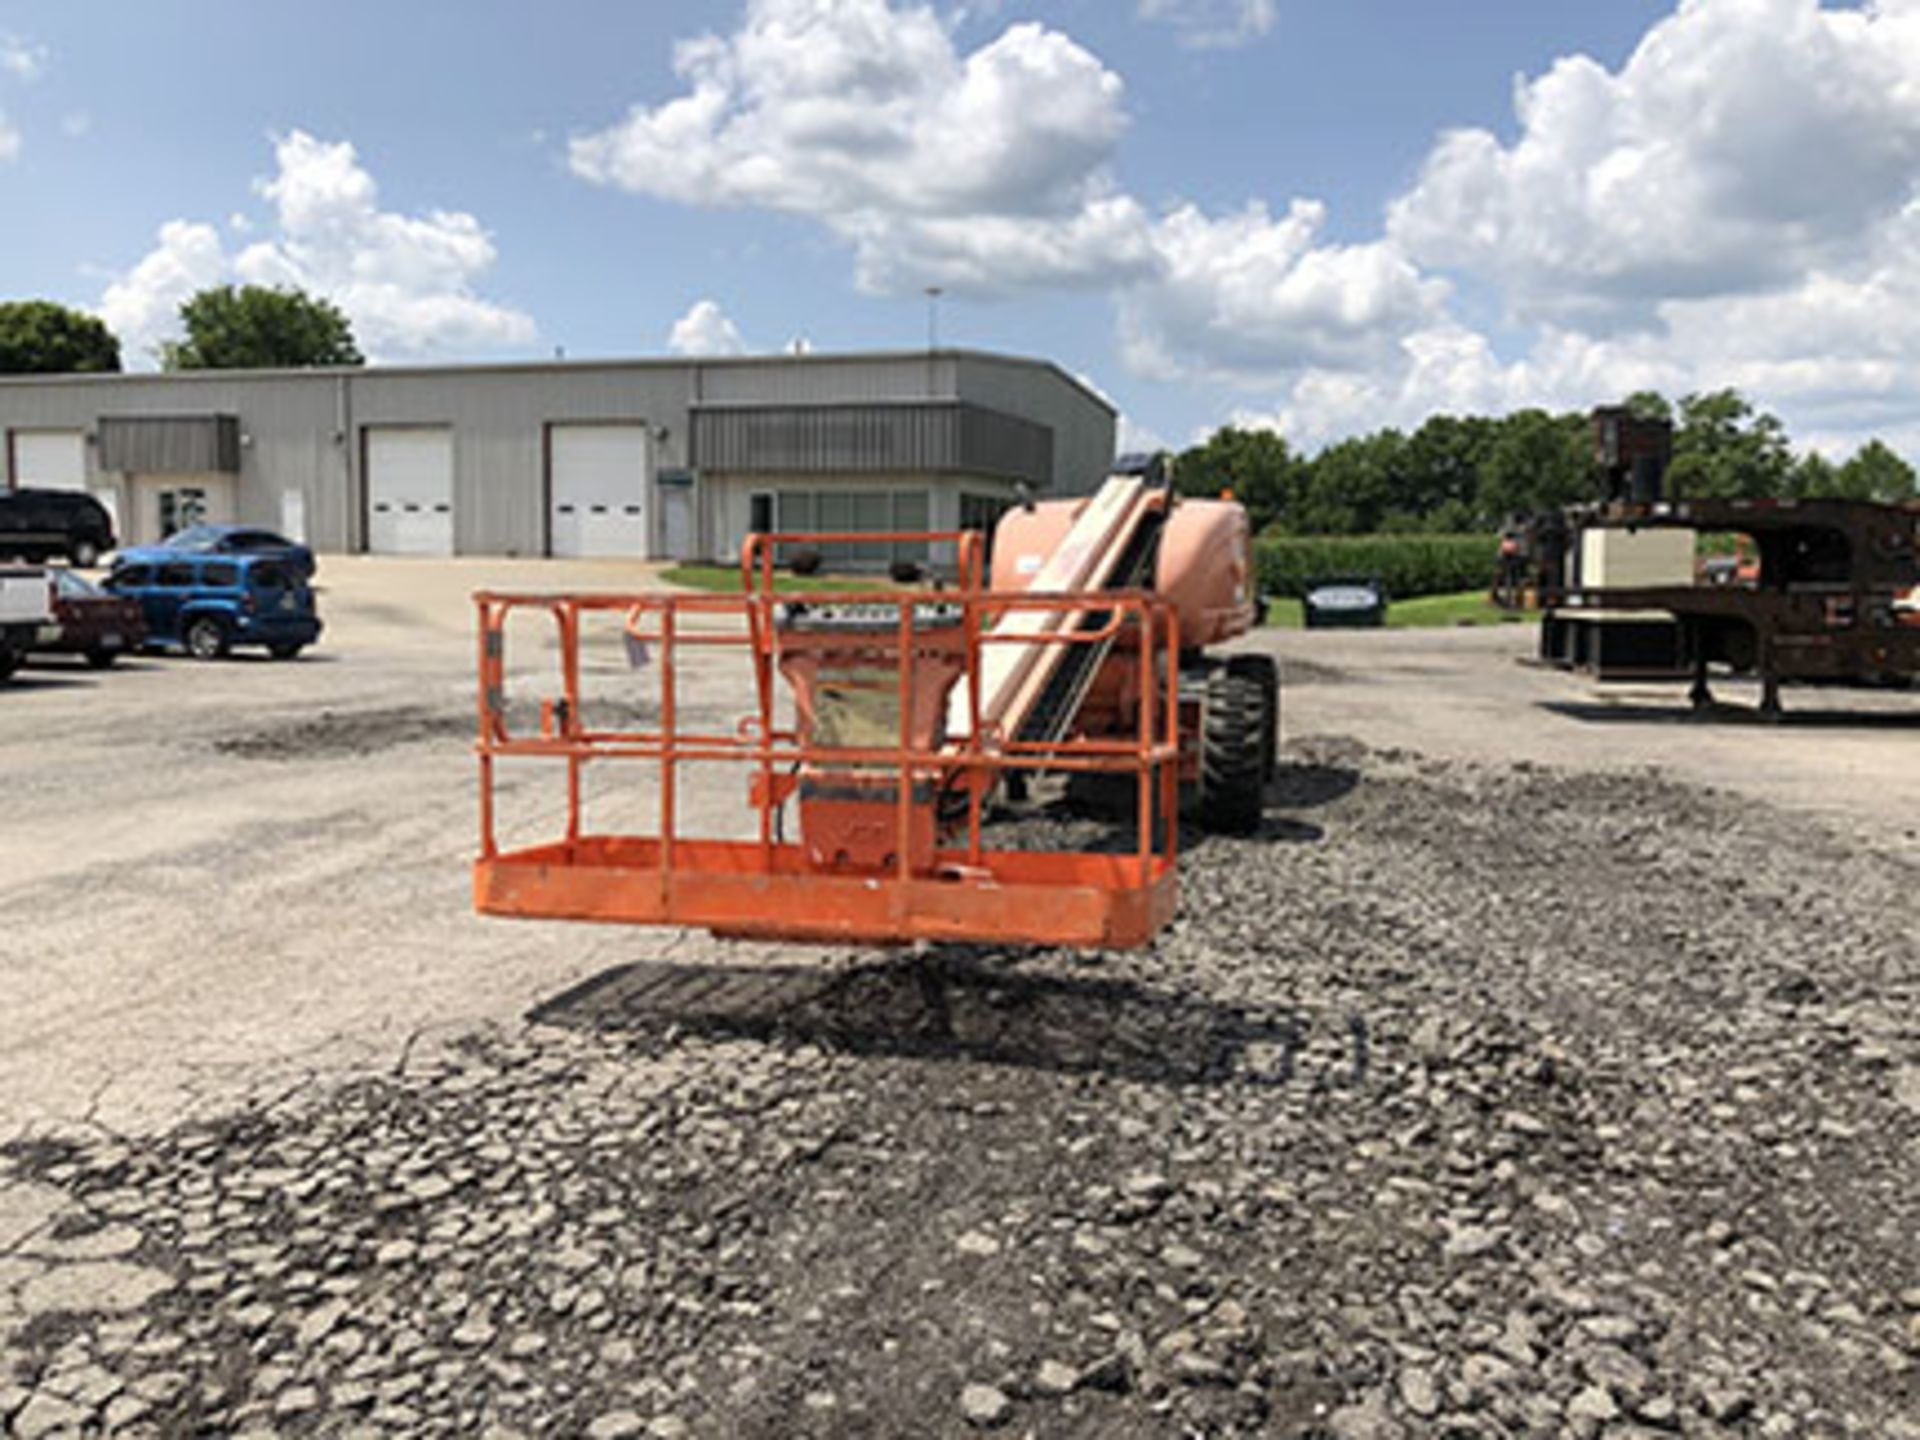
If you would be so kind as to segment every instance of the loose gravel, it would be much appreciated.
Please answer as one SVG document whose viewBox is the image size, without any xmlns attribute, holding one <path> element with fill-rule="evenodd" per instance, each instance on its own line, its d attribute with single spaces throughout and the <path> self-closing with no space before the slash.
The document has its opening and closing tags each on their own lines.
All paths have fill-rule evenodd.
<svg viewBox="0 0 1920 1440">
<path fill-rule="evenodd" d="M 1912 868 L 1768 810 L 1641 775 L 1485 769 L 1326 741 L 1298 745 L 1264 833 L 1197 844 L 1184 859 L 1182 918 L 1149 952 L 1092 957 L 949 951 L 766 965 L 718 950 L 702 964 L 635 963 L 551 1000 L 521 1027 L 476 1033 L 397 1072 L 150 1137 L 50 1139 L 12 1146 L 0 1163 L 0 1423 L 13 1432 L 707 1435 L 1427 1436 L 1920 1435 L 1920 955 Z"/>
</svg>

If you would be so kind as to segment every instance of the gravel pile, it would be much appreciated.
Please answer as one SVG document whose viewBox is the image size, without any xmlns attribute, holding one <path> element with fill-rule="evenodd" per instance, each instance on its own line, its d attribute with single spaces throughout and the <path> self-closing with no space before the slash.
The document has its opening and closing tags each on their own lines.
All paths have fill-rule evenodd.
<svg viewBox="0 0 1920 1440">
<path fill-rule="evenodd" d="M 612 1436 L 937 1434 L 1403 1436 L 1920 1435 L 1920 955 L 1912 870 L 1763 811 L 1647 777 L 1482 770 L 1326 742 L 1299 747 L 1265 834 L 1198 845 L 1187 857 L 1182 919 L 1151 952 L 1093 958 L 944 952 L 896 962 L 868 954 L 791 967 L 636 964 L 553 1000 L 521 1029 L 481 1034 L 404 1072 L 152 1138 L 15 1145 L 0 1164 L 0 1423 L 25 1436 L 81 1425 L 157 1433 L 428 1432 Z"/>
</svg>

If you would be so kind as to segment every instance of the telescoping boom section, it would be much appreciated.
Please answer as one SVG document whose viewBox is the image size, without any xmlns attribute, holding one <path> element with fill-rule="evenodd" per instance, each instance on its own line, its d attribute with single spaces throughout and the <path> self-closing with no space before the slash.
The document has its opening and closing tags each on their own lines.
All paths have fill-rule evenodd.
<svg viewBox="0 0 1920 1440">
<path fill-rule="evenodd" d="M 864 943 L 939 941 L 1114 947 L 1145 944 L 1174 914 L 1180 745 L 1178 619 L 1169 602 L 1113 580 L 1151 509 L 1142 483 L 1120 476 L 1094 497 L 1029 589 L 996 593 L 983 585 L 981 536 L 963 533 L 754 535 L 743 546 L 740 594 L 478 594 L 480 853 L 474 869 L 475 904 L 486 914 L 685 926 L 742 937 Z M 1131 844 L 1115 849 L 1108 831 L 1079 849 L 1018 849 L 985 824 L 987 799 L 1008 771 L 1104 774 L 1129 798 Z M 785 589 L 774 560 L 799 548 L 850 544 L 924 547 L 954 556 L 952 583 L 829 593 Z M 1036 732 L 1025 722 L 1076 656 L 1125 653 L 1146 681 L 1125 733 Z M 551 767 L 566 801 L 557 836 L 506 848 L 496 838 L 496 771 L 521 762 Z M 536 708 L 509 694 L 509 632 L 520 645 L 528 616 L 550 633 L 557 672 Z M 615 632 L 636 668 L 621 678 L 650 692 L 636 705 L 597 706 L 582 681 L 603 679 L 604 663 L 583 669 L 582 639 Z M 731 727 L 714 728 L 715 660 L 730 663 L 753 698 Z M 644 798 L 646 823 L 606 834 L 589 813 L 606 790 Z M 733 769 L 748 806 L 713 831 L 715 768 Z M 640 720 L 622 729 L 588 724 L 601 708 Z"/>
</svg>

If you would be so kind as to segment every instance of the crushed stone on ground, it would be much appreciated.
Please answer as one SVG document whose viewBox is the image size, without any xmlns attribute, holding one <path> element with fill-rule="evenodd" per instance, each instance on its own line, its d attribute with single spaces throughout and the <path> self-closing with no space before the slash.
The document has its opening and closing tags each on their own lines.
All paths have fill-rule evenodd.
<svg viewBox="0 0 1920 1440">
<path fill-rule="evenodd" d="M 816 966 L 631 964 L 550 1000 L 522 1028 L 481 1032 L 430 1065 L 147 1137 L 47 1138 L 10 1147 L 0 1166 L 0 1426 L 26 1436 L 82 1427 L 125 1433 L 743 1435 L 1335 1436 L 1920 1436 L 1920 966 L 1912 868 L 1770 810 L 1641 775 L 1485 769 L 1328 739 L 1297 744 L 1263 834 L 1196 844 L 1183 858 L 1181 919 L 1150 951 L 1094 957 L 962 951 L 827 957 Z"/>
</svg>

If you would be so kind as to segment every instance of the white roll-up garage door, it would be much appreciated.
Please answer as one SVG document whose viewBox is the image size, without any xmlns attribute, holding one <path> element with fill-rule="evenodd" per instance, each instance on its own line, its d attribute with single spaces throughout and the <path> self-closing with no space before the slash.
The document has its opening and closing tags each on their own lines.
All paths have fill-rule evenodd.
<svg viewBox="0 0 1920 1440">
<path fill-rule="evenodd" d="M 370 427 L 366 433 L 367 490 L 369 506 L 368 550 L 377 553 L 412 555 L 451 555 L 454 549 L 453 455 L 450 429 L 418 427 Z"/>
<path fill-rule="evenodd" d="M 81 491 L 86 488 L 86 464 L 83 431 L 30 431 L 22 430 L 12 434 L 13 477 L 16 487 Z"/>
<path fill-rule="evenodd" d="M 554 425 L 550 432 L 550 549 L 553 556 L 646 557 L 650 552 L 646 499 L 650 488 L 650 442 L 644 425 Z"/>
</svg>

